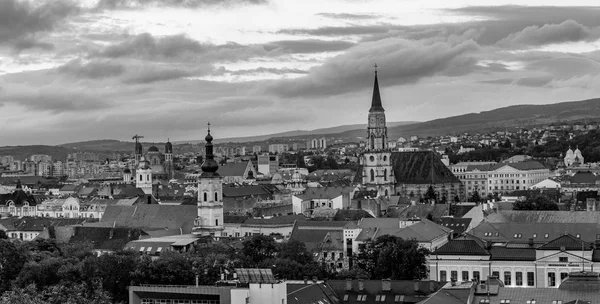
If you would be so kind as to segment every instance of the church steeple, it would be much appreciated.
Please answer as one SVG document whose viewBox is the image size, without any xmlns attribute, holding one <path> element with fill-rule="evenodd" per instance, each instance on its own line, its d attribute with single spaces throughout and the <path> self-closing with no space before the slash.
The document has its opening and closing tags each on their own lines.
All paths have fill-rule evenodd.
<svg viewBox="0 0 600 304">
<path fill-rule="evenodd" d="M 214 139 L 210 133 L 210 123 L 208 123 L 208 133 L 205 138 L 206 142 L 205 147 L 205 160 L 201 167 L 202 171 L 203 171 L 202 176 L 203 177 L 220 176 L 216 172 L 218 169 L 218 163 L 214 160 L 213 147 L 212 140 Z"/>
<path fill-rule="evenodd" d="M 375 70 L 375 74 L 373 92 L 371 108 L 370 108 L 369 112 L 378 111 L 384 111 L 384 109 L 382 106 L 378 82 L 377 71 L 377 64 L 374 65 Z"/>
<path fill-rule="evenodd" d="M 367 151 L 379 151 L 387 149 L 387 131 L 385 113 L 384 109 L 382 105 L 378 82 L 377 68 L 377 64 L 375 64 L 375 75 L 373 92 L 372 103 L 368 115 L 367 145 Z"/>
</svg>

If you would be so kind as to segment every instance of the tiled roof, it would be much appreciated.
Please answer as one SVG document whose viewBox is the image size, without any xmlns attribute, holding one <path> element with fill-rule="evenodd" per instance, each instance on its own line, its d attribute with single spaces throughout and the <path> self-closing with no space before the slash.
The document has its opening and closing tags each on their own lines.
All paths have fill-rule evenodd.
<svg viewBox="0 0 600 304">
<path fill-rule="evenodd" d="M 427 218 L 428 214 L 432 215 L 434 219 L 438 219 L 443 216 L 448 214 L 448 205 L 444 204 L 433 204 L 435 205 L 427 204 L 418 204 L 414 205 L 405 205 L 404 208 L 401 207 L 395 210 L 391 210 L 387 216 L 405 219 L 420 218 Z"/>
<path fill-rule="evenodd" d="M 481 243 L 473 239 L 466 238 L 457 239 L 451 240 L 436 250 L 435 250 L 433 254 L 442 255 L 490 255 L 490 254 Z"/>
<path fill-rule="evenodd" d="M 341 302 L 335 293 L 327 283 L 311 284 L 299 284 L 287 283 L 287 303 L 292 304 L 337 304 Z"/>
<path fill-rule="evenodd" d="M 407 281 L 393 280 L 389 281 L 390 290 L 383 290 L 384 280 L 362 280 L 364 281 L 354 280 L 350 281 L 344 280 L 331 280 L 327 282 L 342 301 L 349 304 L 360 303 L 358 304 L 367 303 L 377 304 L 384 303 L 415 303 L 425 299 L 429 295 L 440 289 L 444 283 L 432 281 Z M 366 295 L 366 301 L 357 301 L 357 295 Z M 385 295 L 385 300 L 376 301 L 378 295 Z M 363 289 L 358 288 L 362 282 Z M 348 290 L 347 285 L 349 284 L 351 288 Z M 402 300 L 397 302 L 396 297 Z"/>
<path fill-rule="evenodd" d="M 75 225 L 85 223 L 90 220 L 84 218 L 70 219 L 43 218 L 25 217 L 20 218 L 14 218 L 0 219 L 0 224 L 8 229 L 8 231 L 43 231 L 47 227 L 54 226 L 52 227 Z"/>
<path fill-rule="evenodd" d="M 267 197 L 273 194 L 273 192 L 268 190 L 266 186 L 260 185 L 255 185 L 233 186 L 229 186 L 223 185 L 223 197 L 245 197 L 256 196 Z"/>
<path fill-rule="evenodd" d="M 450 229 L 442 226 L 430 221 L 426 219 L 421 219 L 421 221 L 417 223 L 401 229 L 392 235 L 406 239 L 414 239 L 420 242 L 430 242 L 440 237 L 447 236 L 453 231 Z"/>
<path fill-rule="evenodd" d="M 596 212 L 576 211 L 520 211 L 505 210 L 489 214 L 485 220 L 492 223 L 553 223 L 557 224 L 562 223 L 600 223 L 600 213 Z"/>
<path fill-rule="evenodd" d="M 493 170 L 497 170 L 506 166 L 509 166 L 513 168 L 518 170 L 525 171 L 532 170 L 547 169 L 543 164 L 537 161 L 523 161 L 525 162 L 509 163 L 501 163 L 494 165 Z"/>
<path fill-rule="evenodd" d="M 245 171 L 248 166 L 248 162 L 243 162 L 239 163 L 228 163 L 225 165 L 219 167 L 219 175 L 224 176 L 244 176 Z"/>
<path fill-rule="evenodd" d="M 538 223 L 534 222 L 528 223 L 493 223 L 483 222 L 469 232 L 475 236 L 482 239 L 497 242 L 522 242 L 527 243 L 531 237 L 534 243 L 539 244 L 546 243 L 563 235 L 567 232 L 575 235 L 579 234 L 581 239 L 587 242 L 592 242 L 596 240 L 600 234 L 600 225 L 595 223 L 567 223 L 563 224 L 549 223 Z"/>
<path fill-rule="evenodd" d="M 439 224 L 450 229 L 456 234 L 461 234 L 468 228 L 470 224 L 472 219 L 470 218 L 466 218 L 446 217 L 442 217 L 436 222 Z"/>
<path fill-rule="evenodd" d="M 475 295 L 473 303 L 480 303 L 481 299 L 489 299 L 489 302 L 484 303 L 496 304 L 500 304 L 502 300 L 511 300 L 511 303 L 525 303 L 530 300 L 535 300 L 538 304 L 547 303 L 553 303 L 553 301 L 560 301 L 564 304 L 570 301 L 579 300 L 589 301 L 591 303 L 600 303 L 600 289 L 591 289 L 584 291 L 572 291 L 562 290 L 555 288 L 506 288 L 500 287 L 498 293 L 499 294 L 493 296 Z"/>
<path fill-rule="evenodd" d="M 526 248 L 511 248 L 503 246 L 492 246 L 490 250 L 492 260 L 497 260 L 520 261 L 536 261 L 536 252 L 534 247 Z"/>
<path fill-rule="evenodd" d="M 430 151 L 418 151 L 414 152 L 391 152 L 391 161 L 396 181 L 396 183 L 405 184 L 431 184 L 460 183 L 460 181 L 441 160 L 437 153 Z"/>
<path fill-rule="evenodd" d="M 113 250 L 122 249 L 128 242 L 139 239 L 140 236 L 145 236 L 149 235 L 140 229 L 126 228 L 98 227 L 74 227 L 74 233 L 68 242 L 73 243 L 91 243 L 94 249 Z"/>
<path fill-rule="evenodd" d="M 322 241 L 329 231 L 343 231 L 344 227 L 345 227 L 353 222 L 341 221 L 296 221 L 290 237 L 291 240 L 297 240 L 304 243 L 309 251 L 316 248 Z"/>
<path fill-rule="evenodd" d="M 12 201 L 17 207 L 21 206 L 26 202 L 31 206 L 36 206 L 37 202 L 37 201 L 34 196 L 23 191 L 23 190 L 18 189 L 14 191 L 14 192 L 6 194 L 1 194 L 0 197 L 0 205 L 5 205 L 9 203 L 9 201 Z"/>
<path fill-rule="evenodd" d="M 102 226 L 136 228 L 142 229 L 151 234 L 151 230 L 161 230 L 165 231 L 169 234 L 191 233 L 191 229 L 197 214 L 197 206 L 181 205 L 175 205 L 142 204 L 134 206 L 126 206 L 108 205 L 100 223 L 85 225 L 88 226 Z"/>
<path fill-rule="evenodd" d="M 467 165 L 467 167 L 466 171 L 470 172 L 475 170 L 483 172 L 491 171 L 493 170 L 495 165 L 491 164 L 470 164 L 472 165 Z"/>
<path fill-rule="evenodd" d="M 575 173 L 572 177 L 568 178 L 568 181 L 573 184 L 593 184 L 599 181 L 600 180 L 600 176 L 595 175 L 591 172 L 587 171 L 588 172 L 579 172 Z"/>
<path fill-rule="evenodd" d="M 568 250 L 582 250 L 583 248 L 587 249 L 589 248 L 589 244 L 581 240 L 570 234 L 567 234 L 562 236 L 548 242 L 537 248 L 539 250 L 559 250 L 563 249 Z"/>
<path fill-rule="evenodd" d="M 306 188 L 304 193 L 296 196 L 303 200 L 318 199 L 333 199 L 343 195 L 351 193 L 354 189 L 351 187 L 313 187 L 311 188 Z"/>
<path fill-rule="evenodd" d="M 323 250 L 342 250 L 344 249 L 343 244 L 343 231 L 329 231 L 325 236 L 322 241 L 320 245 L 318 245 L 318 249 Z"/>
<path fill-rule="evenodd" d="M 333 220 L 336 221 L 356 221 L 365 218 L 373 218 L 373 216 L 366 211 L 361 209 L 356 210 L 350 209 L 338 209 Z"/>
</svg>

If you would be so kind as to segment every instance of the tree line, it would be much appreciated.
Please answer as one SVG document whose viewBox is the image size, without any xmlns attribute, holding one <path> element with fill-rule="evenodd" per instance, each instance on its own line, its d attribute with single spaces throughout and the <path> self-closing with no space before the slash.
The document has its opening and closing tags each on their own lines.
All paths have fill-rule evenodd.
<svg viewBox="0 0 600 304">
<path fill-rule="evenodd" d="M 128 299 L 127 286 L 143 284 L 178 285 L 194 285 L 197 278 L 200 285 L 212 285 L 227 273 L 232 274 L 235 268 L 270 268 L 277 279 L 298 280 L 315 277 L 322 279 L 344 279 L 348 278 L 413 280 L 427 277 L 426 257 L 430 252 L 419 247 L 415 240 L 405 240 L 392 236 L 384 236 L 364 244 L 357 255 L 352 258 L 354 266 L 349 270 L 338 272 L 313 258 L 314 253 L 307 250 L 305 244 L 296 240 L 278 243 L 270 236 L 257 235 L 247 238 L 237 247 L 218 242 L 201 243 L 190 253 L 162 252 L 158 258 L 139 254 L 139 252 L 124 250 L 98 256 L 94 254 L 89 244 L 60 244 L 52 240 L 38 240 L 23 242 L 6 239 L 5 234 L 0 234 L 0 304 L 29 304 L 48 303 L 52 304 L 67 303 L 71 304 L 88 303 L 96 304 L 127 303 Z"/>
</svg>

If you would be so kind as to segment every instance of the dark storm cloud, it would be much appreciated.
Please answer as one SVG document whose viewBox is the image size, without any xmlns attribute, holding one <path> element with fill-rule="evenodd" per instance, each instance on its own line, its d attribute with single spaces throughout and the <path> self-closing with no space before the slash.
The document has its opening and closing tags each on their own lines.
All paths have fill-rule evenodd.
<svg viewBox="0 0 600 304">
<path fill-rule="evenodd" d="M 315 39 L 303 39 L 299 40 L 291 40 L 277 41 L 265 44 L 265 48 L 269 49 L 270 48 L 281 50 L 282 52 L 289 53 L 309 53 L 324 52 L 339 51 L 347 49 L 355 45 L 356 44 L 352 42 L 342 41 L 330 41 Z"/>
<path fill-rule="evenodd" d="M 123 74 L 124 68 L 122 64 L 106 60 L 95 60 L 85 64 L 80 58 L 69 62 L 57 68 L 57 71 L 62 74 L 67 74 L 77 78 L 90 78 L 95 79 L 113 77 Z"/>
<path fill-rule="evenodd" d="M 111 45 L 98 53 L 97 56 L 113 58 L 131 57 L 151 59 L 160 58 L 175 58 L 190 54 L 206 52 L 211 47 L 202 44 L 183 35 L 169 36 L 161 38 L 156 38 L 150 34 L 146 33 L 131 37 L 122 42 Z"/>
<path fill-rule="evenodd" d="M 555 43 L 571 42 L 598 38 L 597 34 L 594 36 L 589 28 L 572 20 L 568 20 L 558 24 L 546 24 L 540 27 L 535 25 L 529 26 L 518 32 L 511 34 L 497 43 L 500 45 L 510 45 L 525 46 L 529 45 L 536 46 Z"/>
<path fill-rule="evenodd" d="M 0 3 L 0 44 L 7 44 L 18 49 L 23 49 L 37 47 L 48 48 L 51 44 L 37 41 L 36 34 L 42 32 L 51 31 L 54 27 L 68 16 L 80 10 L 77 5 L 71 2 L 63 1 L 50 1 L 38 6 L 32 6 L 27 1 L 7 0 L 2 0 Z"/>
<path fill-rule="evenodd" d="M 360 45 L 349 50 L 344 54 L 333 58 L 321 66 L 312 68 L 307 76 L 289 80 L 282 80 L 274 81 L 266 85 L 267 92 L 287 97 L 304 96 L 320 96 L 341 94 L 366 88 L 371 85 L 367 80 L 372 74 L 372 67 L 375 62 L 381 67 L 382 82 L 392 85 L 414 83 L 422 78 L 442 73 L 451 74 L 453 69 L 461 69 L 463 65 L 471 65 L 475 62 L 462 56 L 467 53 L 479 49 L 478 45 L 471 40 L 448 42 L 438 42 L 426 45 L 418 45 L 405 40 L 393 39 L 387 39 L 381 41 Z"/>
<path fill-rule="evenodd" d="M 48 87 L 35 90 L 31 89 L 24 90 L 14 89 L 7 92 L 0 93 L 0 100 L 4 100 L 0 105 L 10 103 L 23 106 L 31 110 L 40 111 L 49 111 L 53 113 L 72 112 L 84 112 L 101 109 L 109 108 L 111 105 L 105 100 L 98 96 L 98 94 L 89 94 L 82 91 L 53 87 Z"/>
<path fill-rule="evenodd" d="M 259 5 L 268 3 L 268 0 L 100 0 L 96 6 L 96 9 L 106 9 L 110 10 L 119 9 L 130 9 L 141 8 L 151 6 L 177 7 L 190 8 L 195 8 L 209 6 L 227 6 L 244 5 L 248 4 L 253 5 Z"/>
<path fill-rule="evenodd" d="M 293 74 L 308 74 L 307 70 L 296 69 L 290 68 L 272 68 L 258 67 L 260 68 L 250 69 L 231 70 L 221 69 L 216 72 L 219 75 L 227 74 L 236 75 L 250 75 L 264 73 L 280 75 Z"/>
<path fill-rule="evenodd" d="M 162 81 L 172 80 L 195 75 L 193 72 L 182 69 L 167 68 L 163 68 L 147 67 L 148 68 L 143 68 L 130 75 L 127 76 L 125 80 L 126 83 L 135 84 L 144 84 Z"/>
<path fill-rule="evenodd" d="M 546 85 L 550 83 L 553 79 L 553 77 L 549 75 L 544 76 L 526 77 L 518 79 L 514 84 L 520 85 L 522 86 L 537 87 L 541 87 Z"/>
</svg>

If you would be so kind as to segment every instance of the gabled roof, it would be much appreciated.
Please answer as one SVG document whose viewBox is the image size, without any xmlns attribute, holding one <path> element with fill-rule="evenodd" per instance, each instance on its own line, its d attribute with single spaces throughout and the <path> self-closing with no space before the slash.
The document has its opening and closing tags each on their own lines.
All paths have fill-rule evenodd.
<svg viewBox="0 0 600 304">
<path fill-rule="evenodd" d="M 294 227 L 290 236 L 290 240 L 297 240 L 305 243 L 307 249 L 310 251 L 316 248 L 324 239 L 328 232 L 335 231 L 343 231 L 344 228 L 354 224 L 353 222 L 343 221 L 296 221 Z"/>
<path fill-rule="evenodd" d="M 501 163 L 494 165 L 493 169 L 494 171 L 502 168 L 506 166 L 512 167 L 512 168 L 523 171 L 534 170 L 547 169 L 543 164 L 537 161 L 523 161 L 525 162 L 509 163 Z"/>
<path fill-rule="evenodd" d="M 317 248 L 320 250 L 324 250 L 328 251 L 333 250 L 342 250 L 344 249 L 343 244 L 343 231 L 331 231 L 326 234 L 321 243 Z"/>
<path fill-rule="evenodd" d="M 567 179 L 570 183 L 575 184 L 594 184 L 599 181 L 600 181 L 600 177 L 589 171 L 583 172 L 579 171 L 581 172 L 576 172 L 574 175 Z"/>
<path fill-rule="evenodd" d="M 232 163 L 228 163 L 224 165 L 219 167 L 219 175 L 224 176 L 240 176 L 244 177 L 244 174 L 249 164 L 249 160 L 248 162 Z"/>
<path fill-rule="evenodd" d="M 336 304 L 341 303 L 339 299 L 335 293 L 327 283 L 309 284 L 299 284 L 287 283 L 287 303 L 292 304 Z"/>
<path fill-rule="evenodd" d="M 355 303 L 360 304 L 365 303 L 369 304 L 392 303 L 416 303 L 424 299 L 424 297 L 433 293 L 440 289 L 445 283 L 433 281 L 390 280 L 389 283 L 390 290 L 383 290 L 383 280 L 362 280 L 362 283 L 358 280 L 329 280 L 328 283 L 340 299 L 344 300 L 347 295 L 347 300 L 342 303 L 354 304 Z M 357 295 L 366 295 L 366 301 L 360 301 L 357 300 Z M 378 295 L 385 295 L 384 301 L 376 301 Z M 362 291 L 358 288 L 361 283 L 363 287 Z M 348 285 L 350 285 L 351 289 L 347 289 Z M 396 302 L 396 296 L 400 300 Z"/>
<path fill-rule="evenodd" d="M 391 161 L 396 181 L 396 183 L 403 184 L 431 184 L 462 183 L 441 160 L 437 153 L 430 151 L 416 151 L 414 152 L 391 152 Z"/>
<path fill-rule="evenodd" d="M 578 234 L 582 240 L 589 242 L 595 241 L 600 233 L 600 225 L 595 223 L 567 223 L 563 224 L 551 223 L 538 223 L 534 222 L 528 223 L 495 223 L 483 222 L 469 232 L 469 233 L 482 239 L 497 242 L 520 242 L 527 243 L 531 237 L 534 243 L 539 244 L 546 243 L 554 239 L 558 238 L 566 233 L 574 233 Z"/>
<path fill-rule="evenodd" d="M 581 240 L 570 234 L 567 234 L 562 236 L 548 242 L 537 248 L 537 250 L 582 250 L 585 248 L 587 251 L 589 248 L 589 244 Z"/>
<path fill-rule="evenodd" d="M 303 200 L 320 199 L 333 199 L 343 195 L 351 193 L 353 191 L 353 187 L 310 187 L 312 188 L 307 188 L 303 194 L 298 195 L 296 196 Z"/>
<path fill-rule="evenodd" d="M 525 211 L 503 210 L 487 216 L 486 221 L 493 223 L 516 223 L 514 224 L 545 223 L 563 224 L 570 223 L 600 223 L 600 213 L 596 212 L 576 211 Z"/>
<path fill-rule="evenodd" d="M 490 248 L 491 260 L 519 261 L 536 261 L 536 252 L 534 247 L 526 247 L 518 248 L 520 247 L 513 248 L 509 246 L 495 246 L 495 245 Z"/>
<path fill-rule="evenodd" d="M 485 247 L 482 241 L 472 237 L 464 237 L 451 240 L 433 252 L 432 255 L 490 255 L 489 251 Z"/>
<path fill-rule="evenodd" d="M 440 225 L 450 229 L 456 234 L 462 234 L 469 226 L 472 220 L 471 218 L 466 218 L 446 217 L 442 217 L 436 222 Z"/>
<path fill-rule="evenodd" d="M 261 185 L 251 185 L 235 186 L 231 186 L 223 185 L 223 197 L 242 197 L 259 196 L 264 197 L 269 196 L 273 194 L 273 192 L 268 190 L 265 186 Z"/>
<path fill-rule="evenodd" d="M 165 231 L 166 235 L 191 233 L 191 229 L 197 214 L 197 206 L 181 205 L 140 204 L 135 206 L 130 206 L 108 205 L 104 214 L 100 222 L 98 223 L 86 225 L 87 226 L 101 226 L 134 228 L 138 228 L 143 230 L 154 236 L 152 232 L 160 230 Z"/>
<path fill-rule="evenodd" d="M 94 249 L 111 250 L 118 250 L 123 248 L 129 241 L 138 240 L 141 236 L 145 236 L 149 235 L 140 229 L 130 228 L 95 227 L 73 227 L 74 233 L 72 237 L 70 238 L 69 243 L 91 243 Z"/>
<path fill-rule="evenodd" d="M 414 239 L 420 242 L 430 242 L 442 236 L 447 237 L 452 231 L 451 229 L 444 227 L 426 219 L 422 219 L 421 221 L 415 224 L 409 226 L 400 230 L 393 235 L 400 237 L 404 239 Z"/>
</svg>

